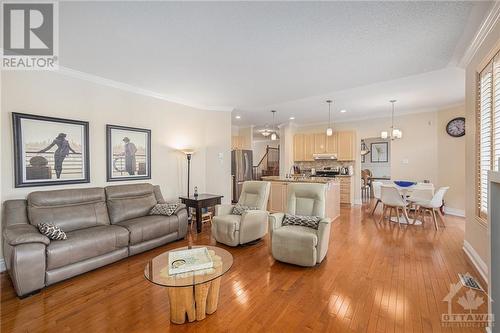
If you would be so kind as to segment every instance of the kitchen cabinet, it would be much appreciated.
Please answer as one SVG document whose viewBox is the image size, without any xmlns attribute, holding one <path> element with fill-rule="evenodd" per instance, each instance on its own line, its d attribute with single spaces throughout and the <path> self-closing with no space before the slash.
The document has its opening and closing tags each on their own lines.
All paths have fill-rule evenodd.
<svg viewBox="0 0 500 333">
<path fill-rule="evenodd" d="M 314 152 L 314 142 L 315 134 L 311 133 L 312 134 L 304 134 L 304 157 L 303 161 L 312 161 L 314 160 L 313 156 Z"/>
<path fill-rule="evenodd" d="M 294 157 L 294 161 L 304 161 L 304 134 L 295 134 L 294 139 L 294 145 L 293 149 Z"/>
<path fill-rule="evenodd" d="M 325 133 L 318 133 L 314 134 L 314 154 L 319 154 L 326 153 L 326 141 L 327 137 Z"/>
<path fill-rule="evenodd" d="M 234 150 L 243 149 L 244 142 L 244 138 L 241 136 L 232 136 L 231 149 Z"/>
<path fill-rule="evenodd" d="M 271 186 L 268 204 L 268 211 L 272 213 L 279 212 L 285 212 L 287 207 L 287 187 L 288 183 L 284 182 L 278 182 L 272 181 Z"/>
<path fill-rule="evenodd" d="M 320 154 L 325 153 L 332 154 L 336 154 L 338 161 L 354 161 L 355 159 L 356 136 L 354 131 L 341 131 L 337 132 L 334 132 L 332 136 L 328 136 L 324 133 L 301 133 L 295 134 L 293 143 L 294 161 L 314 161 L 313 154 Z"/>
<path fill-rule="evenodd" d="M 355 135 L 353 131 L 342 131 L 337 133 L 338 135 L 338 146 L 337 159 L 340 161 L 351 161 L 355 160 Z"/>
<path fill-rule="evenodd" d="M 353 177 L 348 176 L 346 177 L 337 177 L 338 181 L 340 185 L 340 203 L 345 204 L 351 204 L 351 178 Z"/>
<path fill-rule="evenodd" d="M 333 154 L 337 154 L 338 150 L 338 134 L 339 133 L 335 132 L 330 136 L 326 136 L 326 153 Z"/>
</svg>

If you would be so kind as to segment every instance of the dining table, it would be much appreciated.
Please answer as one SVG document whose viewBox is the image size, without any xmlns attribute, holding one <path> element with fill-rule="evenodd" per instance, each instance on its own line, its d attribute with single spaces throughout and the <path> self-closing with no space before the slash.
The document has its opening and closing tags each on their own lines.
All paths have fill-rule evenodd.
<svg viewBox="0 0 500 333">
<path fill-rule="evenodd" d="M 434 185 L 431 183 L 417 183 L 413 185 L 407 186 L 400 186 L 393 182 L 389 182 L 384 184 L 381 186 L 393 187 L 397 188 L 403 198 L 408 199 L 413 191 L 418 190 L 425 190 L 432 189 L 432 193 L 434 193 Z M 403 216 L 399 217 L 391 217 L 389 220 L 394 223 L 408 224 Z M 422 225 L 423 221 L 419 220 L 415 220 L 410 218 L 409 224 Z M 411 207 L 408 210 L 413 211 L 416 209 Z M 401 221 L 397 220 L 400 219 Z"/>
</svg>

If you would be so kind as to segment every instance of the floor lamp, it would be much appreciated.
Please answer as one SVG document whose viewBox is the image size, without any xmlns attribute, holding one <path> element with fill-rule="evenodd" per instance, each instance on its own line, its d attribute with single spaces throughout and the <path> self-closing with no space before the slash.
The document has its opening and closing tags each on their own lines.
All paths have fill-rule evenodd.
<svg viewBox="0 0 500 333">
<path fill-rule="evenodd" d="M 183 152 L 186 156 L 187 160 L 187 197 L 191 196 L 190 195 L 190 167 L 192 155 L 194 154 L 194 150 L 190 149 L 185 149 L 187 150 L 183 150 Z"/>
</svg>

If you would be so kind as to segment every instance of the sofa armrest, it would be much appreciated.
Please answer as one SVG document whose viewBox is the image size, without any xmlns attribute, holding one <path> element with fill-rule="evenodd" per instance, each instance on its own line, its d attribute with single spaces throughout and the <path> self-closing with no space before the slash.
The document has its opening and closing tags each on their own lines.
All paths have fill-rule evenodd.
<svg viewBox="0 0 500 333">
<path fill-rule="evenodd" d="M 282 226 L 282 223 L 284 219 L 285 215 L 284 213 L 272 213 L 274 214 L 270 214 L 268 219 L 269 223 L 269 233 L 272 239 L 272 235 L 273 231 Z"/>
<path fill-rule="evenodd" d="M 319 263 L 323 260 L 327 253 L 329 244 L 329 240 L 331 228 L 331 219 L 329 218 L 324 218 L 320 220 L 320 221 L 318 229 L 318 234 L 317 257 L 317 263 Z"/>
<path fill-rule="evenodd" d="M 17 224 L 6 227 L 3 232 L 4 239 L 9 245 L 14 246 L 22 244 L 35 243 L 41 243 L 45 245 L 49 245 L 50 241 L 48 237 L 40 233 L 36 227 L 32 225 L 28 224 Z"/>
<path fill-rule="evenodd" d="M 254 240 L 259 239 L 265 236 L 267 232 L 268 228 L 268 222 L 269 212 L 262 210 L 246 210 L 242 215 L 240 223 L 240 244 L 244 244 Z"/>
<path fill-rule="evenodd" d="M 234 206 L 235 205 L 227 204 L 220 204 L 215 206 L 215 216 L 230 215 Z"/>
</svg>

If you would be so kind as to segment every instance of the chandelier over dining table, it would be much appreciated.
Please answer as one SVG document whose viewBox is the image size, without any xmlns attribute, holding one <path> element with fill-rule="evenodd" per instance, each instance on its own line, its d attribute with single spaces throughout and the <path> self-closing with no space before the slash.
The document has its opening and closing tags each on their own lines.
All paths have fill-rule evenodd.
<svg viewBox="0 0 500 333">
<path fill-rule="evenodd" d="M 394 124 L 395 102 L 396 104 L 397 100 L 391 100 L 389 101 L 392 105 L 391 126 L 389 131 L 382 131 L 380 135 L 382 139 L 391 139 L 389 140 L 401 139 L 403 134 L 401 130 L 396 128 Z"/>
</svg>

